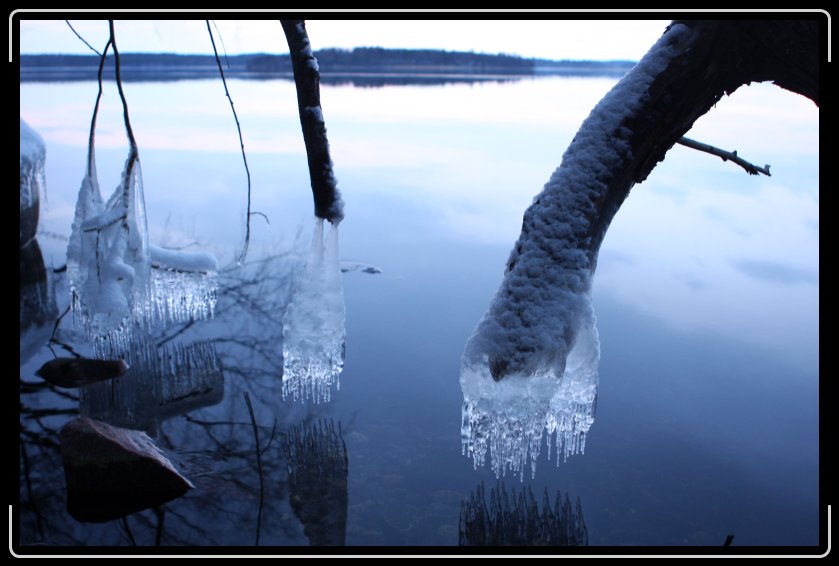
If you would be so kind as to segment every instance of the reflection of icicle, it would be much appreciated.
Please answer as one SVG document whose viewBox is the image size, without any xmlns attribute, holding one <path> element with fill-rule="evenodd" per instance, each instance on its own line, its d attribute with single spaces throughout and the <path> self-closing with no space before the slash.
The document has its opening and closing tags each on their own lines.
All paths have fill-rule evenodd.
<svg viewBox="0 0 839 566">
<path fill-rule="evenodd" d="M 337 430 L 332 421 L 321 420 L 289 428 L 283 445 L 288 471 L 289 500 L 295 514 L 304 526 L 304 531 L 312 546 L 341 546 L 345 545 L 348 496 L 347 482 L 348 468 L 347 452 L 339 421 Z"/>
<path fill-rule="evenodd" d="M 522 477 L 529 459 L 533 475 L 540 451 L 543 434 L 546 429 L 549 437 L 556 432 L 557 451 L 563 453 L 563 457 L 584 451 L 585 437 L 593 421 L 597 386 L 597 369 L 599 361 L 599 345 L 593 312 L 589 305 L 588 316 L 581 323 L 576 342 L 570 352 L 563 372 L 560 376 L 550 372 L 536 376 L 510 375 L 496 382 L 491 376 L 487 360 L 480 364 L 475 364 L 466 356 L 461 372 L 461 385 L 464 396 L 462 415 L 462 435 L 463 453 L 472 457 L 476 467 L 483 464 L 488 450 L 492 468 L 498 478 L 506 473 L 507 468 Z"/>
<path fill-rule="evenodd" d="M 459 546 L 588 546 L 588 534 L 579 497 L 573 506 L 567 493 L 564 498 L 558 490 L 552 506 L 547 487 L 543 493 L 541 509 L 529 486 L 517 495 L 514 487 L 510 497 L 503 482 L 492 488 L 488 502 L 482 482 L 461 505 L 459 527 Z"/>
<path fill-rule="evenodd" d="M 338 380 L 343 367 L 345 339 L 345 310 L 338 252 L 338 229 L 334 225 L 323 241 L 323 219 L 316 219 L 311 251 L 283 320 L 283 397 L 292 396 L 294 400 L 311 398 L 315 403 L 330 401 L 333 382 L 340 388 Z"/>
<path fill-rule="evenodd" d="M 158 347 L 151 341 L 147 339 L 133 343 L 124 356 L 130 368 L 123 376 L 112 381 L 93 384 L 82 388 L 80 392 L 80 412 L 84 415 L 122 427 L 143 429 L 151 427 L 155 422 L 201 407 L 216 404 L 222 399 L 224 390 L 221 363 L 212 342 L 197 342 L 185 346 L 180 343 Z"/>
</svg>

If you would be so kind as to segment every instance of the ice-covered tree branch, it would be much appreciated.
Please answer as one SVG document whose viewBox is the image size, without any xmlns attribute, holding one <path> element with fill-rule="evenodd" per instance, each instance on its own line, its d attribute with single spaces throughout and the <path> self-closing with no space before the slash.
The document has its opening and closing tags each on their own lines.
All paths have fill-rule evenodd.
<svg viewBox="0 0 839 566">
<path fill-rule="evenodd" d="M 468 366 L 484 365 L 496 380 L 509 375 L 563 375 L 567 355 L 590 308 L 589 291 L 601 244 L 611 221 L 633 186 L 643 181 L 672 146 L 725 95 L 750 82 L 769 81 L 819 103 L 819 20 L 783 21 L 675 21 L 639 63 L 598 103 L 577 133 L 556 170 L 524 216 L 521 234 L 508 260 L 505 277 L 488 310 L 468 342 L 463 362 Z"/>
<path fill-rule="evenodd" d="M 748 174 L 753 175 L 763 174 L 767 176 L 771 176 L 769 170 L 770 166 L 768 164 L 763 167 L 757 166 L 745 160 L 738 156 L 736 150 L 731 152 L 720 149 L 714 146 L 693 140 L 682 136 L 676 143 L 703 152 L 720 157 L 724 161 L 731 161 L 744 169 Z"/>
<path fill-rule="evenodd" d="M 333 172 L 325 124 L 321 107 L 319 85 L 320 78 L 317 61 L 313 54 L 303 20 L 280 20 L 289 46 L 294 77 L 297 91 L 298 107 L 306 150 L 316 216 L 337 225 L 344 218 L 343 203 Z"/>
</svg>

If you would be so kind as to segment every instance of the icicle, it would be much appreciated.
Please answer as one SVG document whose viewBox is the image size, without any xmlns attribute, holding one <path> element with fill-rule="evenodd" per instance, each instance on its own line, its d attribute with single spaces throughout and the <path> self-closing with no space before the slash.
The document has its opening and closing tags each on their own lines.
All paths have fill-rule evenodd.
<svg viewBox="0 0 839 566">
<path fill-rule="evenodd" d="M 492 468 L 498 478 L 505 474 L 508 468 L 522 479 L 529 460 L 534 478 L 537 459 L 541 448 L 543 433 L 547 430 L 548 440 L 556 432 L 557 463 L 561 452 L 564 460 L 571 454 L 582 453 L 585 447 L 585 436 L 593 422 L 596 400 L 599 357 L 599 344 L 593 311 L 589 305 L 586 318 L 581 322 L 576 341 L 568 356 L 564 370 L 560 375 L 550 370 L 540 375 L 510 375 L 497 382 L 491 377 L 487 358 L 476 364 L 465 356 L 460 378 L 464 399 L 461 430 L 463 454 L 472 457 L 474 466 L 483 465 L 488 451 Z"/>
<path fill-rule="evenodd" d="M 217 278 L 218 262 L 213 255 L 205 252 L 181 252 L 150 245 L 152 267 L 148 298 L 138 305 L 141 310 L 134 315 L 151 327 L 212 318 L 216 304 L 218 283 Z"/>
<path fill-rule="evenodd" d="M 333 382 L 340 389 L 339 376 L 343 368 L 345 341 L 345 310 L 338 250 L 338 230 L 334 225 L 323 241 L 323 219 L 317 218 L 315 224 L 311 251 L 283 320 L 283 398 L 290 396 L 295 400 L 311 399 L 316 403 L 330 401 Z"/>
</svg>

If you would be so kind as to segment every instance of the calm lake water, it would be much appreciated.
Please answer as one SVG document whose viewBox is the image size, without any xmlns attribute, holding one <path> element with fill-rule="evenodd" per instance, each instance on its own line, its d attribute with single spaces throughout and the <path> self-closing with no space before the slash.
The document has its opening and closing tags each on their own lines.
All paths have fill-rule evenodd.
<svg viewBox="0 0 839 566">
<path fill-rule="evenodd" d="M 615 81 L 611 79 L 543 78 L 516 81 L 370 88 L 322 85 L 322 103 L 347 219 L 340 226 L 341 259 L 380 268 L 378 275 L 351 270 L 343 274 L 347 337 L 345 367 L 330 403 L 312 406 L 281 399 L 282 319 L 294 258 L 305 252 L 311 231 L 311 199 L 293 82 L 230 80 L 251 172 L 255 215 L 249 263 L 222 276 L 217 320 L 196 325 L 181 336 L 213 340 L 224 367 L 224 397 L 156 418 L 149 431 L 193 480 L 197 488 L 162 507 L 103 524 L 77 523 L 65 510 L 61 457 L 51 440 L 79 404 L 34 385 L 36 369 L 54 356 L 45 345 L 21 364 L 21 411 L 22 435 L 19 542 L 24 545 L 254 545 L 308 545 L 315 531 L 342 532 L 327 520 L 304 525 L 290 501 L 325 499 L 334 518 L 346 514 L 343 542 L 348 545 L 457 545 L 461 505 L 483 481 L 488 494 L 496 475 L 461 454 L 459 364 L 464 345 L 498 286 L 525 209 L 552 173 L 584 117 Z M 730 163 L 679 146 L 631 193 L 604 240 L 593 291 L 602 351 L 597 414 L 583 454 L 558 463 L 541 454 L 534 479 L 524 476 L 539 500 L 544 489 L 579 499 L 591 545 L 719 545 L 732 533 L 735 546 L 819 545 L 819 390 L 819 114 L 812 102 L 769 85 L 751 85 L 720 102 L 687 136 L 730 150 L 757 164 L 771 163 L 772 177 L 751 177 Z M 208 80 L 126 84 L 125 90 L 141 157 L 150 240 L 159 245 L 209 250 L 228 265 L 242 245 L 246 183 L 235 126 L 221 83 Z M 85 167 L 86 143 L 96 83 L 21 83 L 20 114 L 47 142 L 47 195 L 42 204 L 38 237 L 47 267 L 63 266 L 76 197 Z M 346 483 L 301 491 L 288 481 L 287 431 L 320 418 L 339 426 L 347 454 Z M 117 91 L 107 84 L 97 132 L 99 182 L 106 197 L 117 185 L 127 152 Z M 254 437 L 243 393 L 249 393 L 259 429 L 264 486 L 261 493 Z M 67 316 L 58 338 L 82 354 L 91 352 Z M 503 477 L 507 491 L 522 489 L 517 475 Z M 59 305 L 67 305 L 66 288 L 58 276 Z"/>
</svg>

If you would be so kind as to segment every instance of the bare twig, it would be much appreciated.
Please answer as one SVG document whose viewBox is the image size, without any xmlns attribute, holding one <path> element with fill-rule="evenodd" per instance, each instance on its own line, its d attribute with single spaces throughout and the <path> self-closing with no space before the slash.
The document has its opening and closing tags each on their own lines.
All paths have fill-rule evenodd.
<svg viewBox="0 0 839 566">
<path fill-rule="evenodd" d="M 266 223 L 270 224 L 270 222 L 268 218 L 264 213 L 256 211 L 255 211 L 250 214 L 252 215 L 258 215 L 263 217 L 266 222 Z"/>
<path fill-rule="evenodd" d="M 98 90 L 93 112 L 92 114 L 90 130 L 88 146 L 88 176 L 92 177 L 95 172 L 95 163 L 94 152 L 95 132 L 96 122 L 103 89 L 102 86 L 102 78 L 104 66 L 108 50 L 112 44 L 112 37 L 110 36 L 100 57 L 100 61 L 98 71 Z"/>
<path fill-rule="evenodd" d="M 77 31 L 72 25 L 69 20 L 64 20 L 68 26 L 73 32 L 88 48 L 101 57 L 102 57 L 102 54 L 87 42 Z"/>
<path fill-rule="evenodd" d="M 260 531 L 261 525 L 261 519 L 264 502 L 264 488 L 262 464 L 258 430 L 250 397 L 247 390 L 244 395 L 250 417 L 254 435 L 258 470 L 259 475 L 260 493 L 255 542 L 255 546 L 259 546 Z"/>
<path fill-rule="evenodd" d="M 754 175 L 763 174 L 767 176 L 771 176 L 769 170 L 770 166 L 768 164 L 763 167 L 756 166 L 738 156 L 736 151 L 729 152 L 707 144 L 690 139 L 682 136 L 676 143 L 704 152 L 720 157 L 724 162 L 729 160 L 741 167 L 749 174 Z"/>
<path fill-rule="evenodd" d="M 216 33 L 219 37 L 224 55 L 225 60 L 225 64 L 228 70 L 230 69 L 229 59 L 228 58 L 225 45 L 223 39 L 223 37 L 217 25 L 215 20 L 212 20 L 213 27 L 215 28 Z"/>
<path fill-rule="evenodd" d="M 251 178 L 246 156 L 241 128 L 232 98 L 227 87 L 225 76 L 215 43 L 210 25 L 210 21 L 206 20 L 207 28 L 214 52 L 215 57 L 226 95 L 229 101 L 236 125 L 239 138 L 242 156 L 247 178 L 247 201 L 246 224 L 246 231 L 244 245 L 236 262 L 240 264 L 244 262 L 248 250 L 250 237 L 251 197 Z"/>
<path fill-rule="evenodd" d="M 120 58 L 115 39 L 114 24 L 114 20 L 109 20 L 110 43 L 113 47 L 115 64 L 115 76 L 118 92 L 122 103 L 124 122 L 130 146 L 131 157 L 136 161 L 137 146 L 132 127 L 131 127 L 128 108 L 121 80 L 120 65 Z M 133 162 L 127 169 L 128 171 L 133 166 Z"/>
</svg>

